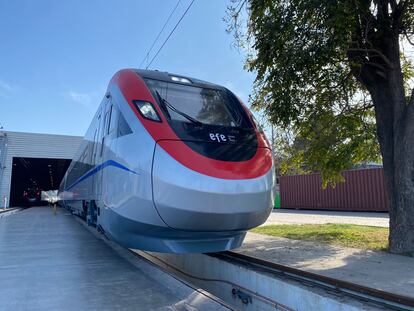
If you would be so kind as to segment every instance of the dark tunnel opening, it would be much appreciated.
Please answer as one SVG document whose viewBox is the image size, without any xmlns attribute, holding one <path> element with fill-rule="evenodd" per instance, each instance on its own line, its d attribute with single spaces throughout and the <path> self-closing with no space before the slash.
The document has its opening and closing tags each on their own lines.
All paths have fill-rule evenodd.
<svg viewBox="0 0 414 311">
<path fill-rule="evenodd" d="M 10 198 L 10 206 L 28 206 L 39 205 L 45 203 L 41 201 L 41 191 L 56 190 L 58 189 L 61 181 L 71 161 L 70 159 L 59 159 L 15 157 L 14 156 L 13 161 Z"/>
</svg>

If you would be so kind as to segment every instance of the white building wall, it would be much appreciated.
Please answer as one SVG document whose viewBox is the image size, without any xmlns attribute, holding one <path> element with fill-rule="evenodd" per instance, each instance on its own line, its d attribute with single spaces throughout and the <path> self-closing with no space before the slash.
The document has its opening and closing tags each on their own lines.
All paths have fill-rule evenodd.
<svg viewBox="0 0 414 311">
<path fill-rule="evenodd" d="M 12 163 L 13 157 L 45 158 L 62 159 L 72 159 L 79 147 L 83 137 L 76 136 L 45 134 L 20 132 L 0 131 L 0 135 L 6 135 L 6 140 L 5 153 L 3 156 L 3 169 L 0 168 L 0 207 L 4 207 L 4 198 L 7 198 L 7 207 L 9 202 L 12 170 Z"/>
</svg>

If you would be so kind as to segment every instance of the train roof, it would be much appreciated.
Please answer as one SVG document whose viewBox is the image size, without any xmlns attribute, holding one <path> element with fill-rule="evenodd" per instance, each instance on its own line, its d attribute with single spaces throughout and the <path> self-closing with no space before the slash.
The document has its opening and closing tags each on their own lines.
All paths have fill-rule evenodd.
<svg viewBox="0 0 414 311">
<path fill-rule="evenodd" d="M 190 81 L 192 86 L 202 87 L 207 88 L 222 89 L 220 90 L 225 89 L 224 87 L 219 85 L 208 82 L 190 77 L 178 74 L 177 74 L 155 70 L 150 70 L 134 69 L 134 70 L 140 77 L 148 79 L 153 79 L 162 81 L 169 82 L 177 83 L 185 85 L 189 85 L 188 83 L 177 81 L 172 81 L 172 77 L 182 78 L 186 79 Z"/>
</svg>

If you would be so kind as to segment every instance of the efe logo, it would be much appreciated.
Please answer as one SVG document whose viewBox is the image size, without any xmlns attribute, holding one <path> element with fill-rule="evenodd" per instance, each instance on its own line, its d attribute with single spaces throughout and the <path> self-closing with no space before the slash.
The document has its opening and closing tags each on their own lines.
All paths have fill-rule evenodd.
<svg viewBox="0 0 414 311">
<path fill-rule="evenodd" d="M 235 142 L 235 136 L 233 135 L 228 135 L 226 138 L 226 135 L 218 133 L 209 133 L 210 139 L 213 141 L 221 142 L 225 142 L 229 141 L 231 142 Z"/>
</svg>

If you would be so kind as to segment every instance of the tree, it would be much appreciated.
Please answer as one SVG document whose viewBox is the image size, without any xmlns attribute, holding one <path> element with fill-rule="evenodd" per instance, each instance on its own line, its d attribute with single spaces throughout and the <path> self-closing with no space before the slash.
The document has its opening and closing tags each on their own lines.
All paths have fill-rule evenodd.
<svg viewBox="0 0 414 311">
<path fill-rule="evenodd" d="M 230 31 L 234 33 L 237 43 L 247 49 L 246 69 L 257 73 L 251 98 L 254 108 L 263 109 L 273 124 L 283 127 L 291 127 L 304 144 L 302 155 L 308 166 L 323 173 L 325 180 L 338 180 L 339 172 L 354 162 L 377 157 L 379 148 L 382 158 L 390 211 L 390 251 L 396 253 L 414 253 L 414 90 L 410 90 L 410 79 L 413 75 L 413 69 L 408 57 L 404 56 L 402 45 L 403 40 L 407 45 L 414 43 L 414 0 L 339 0 L 232 0 L 229 6 L 227 19 Z"/>
</svg>

